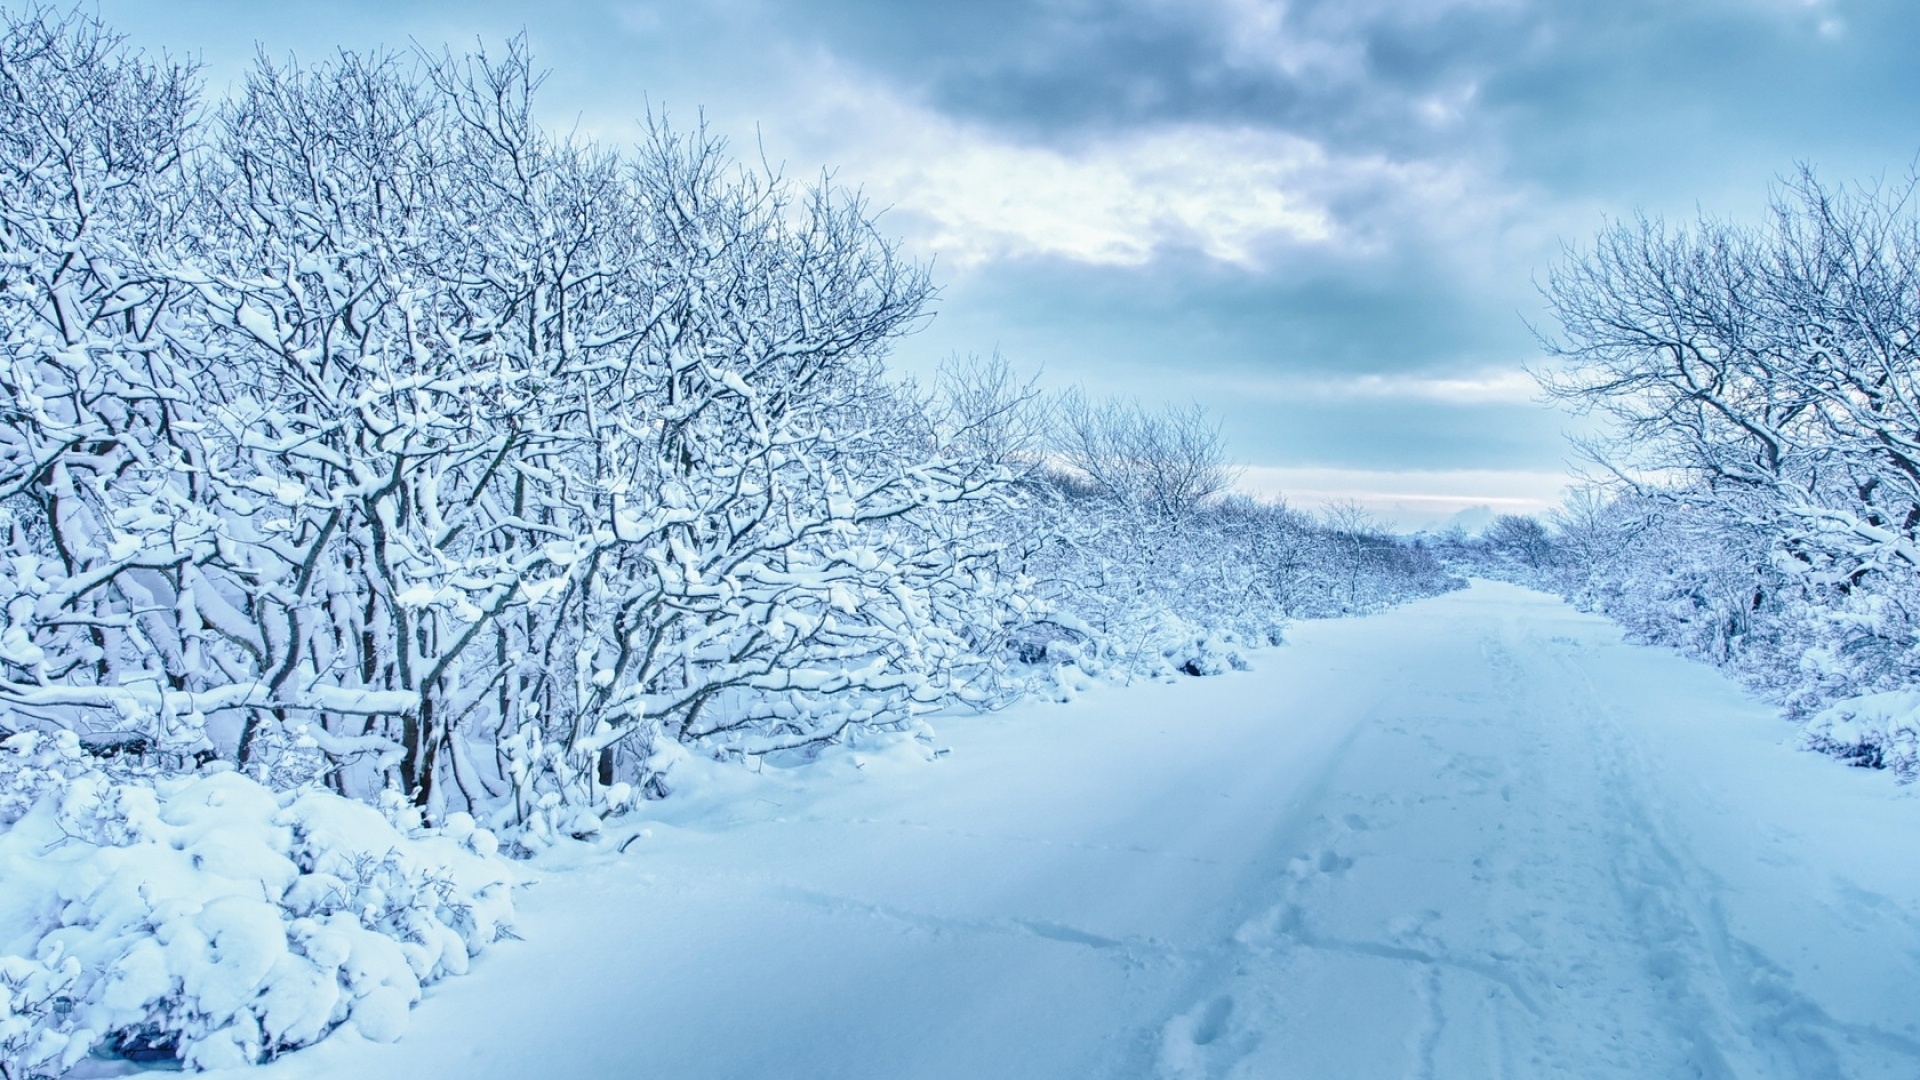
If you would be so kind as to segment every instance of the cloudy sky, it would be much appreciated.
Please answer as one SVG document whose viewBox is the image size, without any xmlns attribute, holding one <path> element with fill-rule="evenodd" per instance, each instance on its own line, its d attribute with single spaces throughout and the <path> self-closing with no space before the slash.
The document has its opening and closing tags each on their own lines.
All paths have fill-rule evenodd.
<svg viewBox="0 0 1920 1080">
<path fill-rule="evenodd" d="M 1307 504 L 1350 495 L 1404 526 L 1436 523 L 1468 507 L 1531 511 L 1555 500 L 1567 477 L 1566 419 L 1538 402 L 1523 366 L 1538 353 L 1529 325 L 1544 320 L 1532 282 L 1612 214 L 1757 216 L 1772 178 L 1806 160 L 1829 179 L 1904 178 L 1920 150 L 1920 6 L 1900 0 L 1120 0 L 968 0 L 550 0 L 546 3 L 202 0 L 96 0 L 101 14 L 143 46 L 198 56 L 218 94 L 257 50 L 318 60 L 337 47 L 494 43 L 524 28 L 550 77 L 544 96 L 549 121 L 610 140 L 629 139 L 649 105 L 687 122 L 701 113 L 737 147 L 805 177 L 827 168 L 886 208 L 885 227 L 934 264 L 943 289 L 934 322 L 902 347 L 901 365 L 921 369 L 954 352 L 1000 352 L 1051 384 L 1209 408 L 1221 419 L 1248 488 Z"/>
</svg>

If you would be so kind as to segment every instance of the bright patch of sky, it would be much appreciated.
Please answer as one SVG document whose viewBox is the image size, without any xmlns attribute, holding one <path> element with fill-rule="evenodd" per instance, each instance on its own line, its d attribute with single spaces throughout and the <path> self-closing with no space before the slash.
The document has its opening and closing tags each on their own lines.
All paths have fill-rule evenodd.
<svg viewBox="0 0 1920 1080">
<path fill-rule="evenodd" d="M 1533 281 L 1613 214 L 1756 216 L 1772 178 L 1806 160 L 1832 179 L 1903 177 L 1920 148 L 1919 75 L 1906 46 L 1920 37 L 1920 7 L 1893 0 L 1257 0 L 975 0 L 901 4 L 878 0 L 558 0 L 544 5 L 350 0 L 269 6 L 235 0 L 98 0 L 100 13 L 143 45 L 200 56 L 215 93 L 236 78 L 256 48 L 318 60 L 337 47 L 492 44 L 523 28 L 551 76 L 544 95 L 549 122 L 618 141 L 649 108 L 709 126 L 797 177 L 829 171 L 885 209 L 884 226 L 935 267 L 943 288 L 935 319 L 899 351 L 903 367 L 923 372 L 951 353 L 999 351 L 1055 387 L 1074 383 L 1155 403 L 1201 402 L 1219 415 L 1251 489 L 1307 505 L 1351 497 L 1404 525 L 1421 526 L 1473 507 L 1531 510 L 1552 502 L 1568 478 L 1567 419 L 1539 401 L 1523 366 L 1540 358 L 1530 325 L 1545 325 Z"/>
</svg>

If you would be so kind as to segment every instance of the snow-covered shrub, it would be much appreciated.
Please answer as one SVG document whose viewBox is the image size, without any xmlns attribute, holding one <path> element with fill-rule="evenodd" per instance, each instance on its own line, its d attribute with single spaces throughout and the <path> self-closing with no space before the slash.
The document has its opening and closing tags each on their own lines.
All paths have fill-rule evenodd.
<svg viewBox="0 0 1920 1080">
<path fill-rule="evenodd" d="M 1814 714 L 1805 724 L 1802 743 L 1810 749 L 1822 751 L 1863 766 L 1889 769 L 1904 781 L 1913 781 L 1920 772 L 1920 691 L 1892 691 L 1843 699 Z"/>
<path fill-rule="evenodd" d="M 601 834 L 605 818 L 625 811 L 640 794 L 626 781 L 603 782 L 595 769 L 580 767 L 594 761 L 598 747 L 592 744 L 575 751 L 545 737 L 538 726 L 529 724 L 499 744 L 513 797 L 494 812 L 495 821 L 512 833 L 517 847 L 530 852 L 549 847 L 561 839 L 590 840 Z M 675 758 L 684 753 L 677 743 L 667 743 L 645 767 L 655 795 L 665 795 L 666 778 Z M 611 733 L 604 731 L 598 733 L 603 740 Z"/>
<path fill-rule="evenodd" d="M 0 745 L 0 873 L 0 969 L 0 1061 L 9 1076 L 53 1074 L 94 1049 L 136 1058 L 176 1058 L 192 1069 L 249 1063 L 317 1040 L 347 1022 L 369 1038 L 389 1041 L 403 1032 L 422 985 L 467 970 L 470 959 L 512 928 L 514 867 L 496 854 L 492 835 L 458 814 L 435 832 L 411 828 L 404 799 L 382 811 L 316 788 L 275 792 L 223 766 L 198 774 L 159 778 L 115 775 L 85 756 L 74 737 L 22 733 Z"/>
<path fill-rule="evenodd" d="M 92 1032 L 74 1031 L 66 1021 L 73 989 L 84 971 L 78 959 L 50 949 L 41 957 L 26 957 L 0 954 L 0 1074 L 10 1078 L 55 1075 L 68 1069 L 89 1051 Z"/>
</svg>

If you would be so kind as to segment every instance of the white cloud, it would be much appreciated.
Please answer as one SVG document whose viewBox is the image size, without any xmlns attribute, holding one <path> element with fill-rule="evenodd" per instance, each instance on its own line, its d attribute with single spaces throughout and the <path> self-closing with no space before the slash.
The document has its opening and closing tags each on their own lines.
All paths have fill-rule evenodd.
<svg viewBox="0 0 1920 1080">
<path fill-rule="evenodd" d="M 1310 380 L 1299 385 L 1307 394 L 1333 399 L 1409 399 L 1451 404 L 1530 403 L 1539 399 L 1540 389 L 1533 377 L 1521 370 L 1492 370 L 1473 375 L 1454 377 L 1437 377 L 1407 374 L 1370 374 L 1347 378 Z"/>
<path fill-rule="evenodd" d="M 962 129 L 946 131 L 918 151 L 870 162 L 862 172 L 873 190 L 924 223 L 920 243 L 957 263 L 968 264 L 1021 255 L 1055 255 L 1089 263 L 1138 265 L 1168 245 L 1189 245 L 1220 261 L 1251 265 L 1261 244 L 1276 242 L 1317 243 L 1332 239 L 1336 228 L 1326 211 L 1289 190 L 1294 175 L 1324 165 L 1319 150 L 1305 141 L 1279 135 L 1189 129 L 1135 136 L 1073 152 L 1012 144 Z"/>
<path fill-rule="evenodd" d="M 1368 198 L 1459 205 L 1468 186 L 1458 173 L 1431 163 L 1396 163 L 1381 157 L 1340 157 L 1310 139 L 1274 130 L 1189 123 L 1131 130 L 1058 145 L 1039 145 L 920 106 L 886 86 L 852 76 L 827 59 L 814 59 L 801 121 L 806 158 L 833 160 L 889 213 L 890 228 L 906 233 L 916 248 L 960 267 L 1025 256 L 1051 256 L 1098 264 L 1140 266 L 1167 248 L 1187 248 L 1226 263 L 1254 267 L 1277 248 L 1308 246 L 1351 253 L 1373 249 L 1383 241 L 1377 230 L 1341 220 L 1333 204 Z"/>
<path fill-rule="evenodd" d="M 1247 493 L 1266 498 L 1284 498 L 1289 504 L 1305 509 L 1318 509 L 1337 502 L 1354 502 L 1397 527 L 1411 529 L 1437 527 L 1465 511 L 1483 506 L 1495 514 L 1540 514 L 1557 505 L 1575 479 L 1565 473 L 1525 470 L 1367 470 L 1330 467 L 1255 466 L 1244 467 L 1237 487 Z"/>
<path fill-rule="evenodd" d="M 1420 373 L 1381 373 L 1344 376 L 1305 376 L 1255 377 L 1226 374 L 1200 377 L 1210 388 L 1232 395 L 1278 401 L 1326 401 L 1409 400 L 1452 405 L 1537 404 L 1542 392 L 1532 376 L 1517 368 L 1489 368 L 1457 375 L 1439 376 Z"/>
</svg>

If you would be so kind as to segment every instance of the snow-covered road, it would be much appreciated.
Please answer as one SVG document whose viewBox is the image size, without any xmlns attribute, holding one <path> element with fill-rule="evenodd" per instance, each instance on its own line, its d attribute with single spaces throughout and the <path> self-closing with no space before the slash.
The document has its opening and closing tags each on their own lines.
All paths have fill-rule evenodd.
<svg viewBox="0 0 1920 1080">
<path fill-rule="evenodd" d="M 1920 799 L 1887 778 L 1788 749 L 1789 728 L 1707 668 L 1621 642 L 1615 629 L 1538 594 L 1485 583 L 1373 618 L 1296 626 L 1292 645 L 1260 654 L 1255 673 L 1095 691 L 1073 706 L 1039 705 L 939 725 L 951 753 L 930 764 L 882 755 L 804 770 L 769 770 L 745 791 L 670 801 L 628 852 L 549 872 L 524 898 L 524 936 L 434 990 L 397 1046 L 337 1039 L 255 1076 L 386 1078 L 711 1078 L 1552 1077 L 1914 1077 L 1920 1074 Z"/>
</svg>

